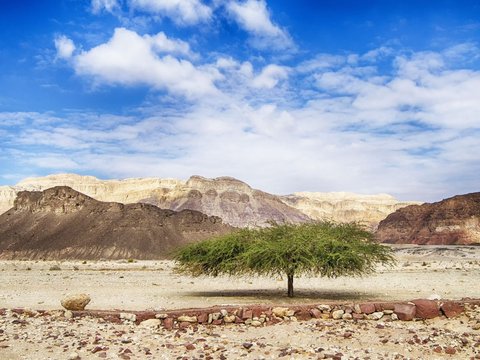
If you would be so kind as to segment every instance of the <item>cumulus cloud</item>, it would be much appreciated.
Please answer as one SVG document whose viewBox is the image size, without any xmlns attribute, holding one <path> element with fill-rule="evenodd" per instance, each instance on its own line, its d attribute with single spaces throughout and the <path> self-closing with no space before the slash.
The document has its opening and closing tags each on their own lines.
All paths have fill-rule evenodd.
<svg viewBox="0 0 480 360">
<path fill-rule="evenodd" d="M 283 49 L 293 47 L 293 43 L 288 32 L 272 22 L 270 13 L 264 0 L 248 0 L 244 2 L 229 1 L 226 6 L 229 15 L 237 22 L 239 26 L 252 35 L 252 44 L 260 48 L 272 48 Z"/>
<path fill-rule="evenodd" d="M 213 11 L 200 0 L 130 0 L 129 3 L 132 8 L 138 10 L 154 14 L 171 18 L 176 23 L 182 25 L 191 25 L 210 20 Z"/>
<path fill-rule="evenodd" d="M 212 94 L 216 92 L 214 81 L 219 75 L 214 71 L 197 67 L 188 60 L 172 56 L 176 54 L 183 55 L 190 55 L 190 49 L 187 43 L 182 41 L 169 39 L 163 32 L 153 36 L 145 35 L 141 36 L 135 32 L 124 28 L 117 28 L 110 40 L 87 51 L 83 51 L 74 58 L 74 65 L 76 73 L 80 75 L 91 76 L 99 83 L 126 85 L 134 85 L 141 84 L 160 89 L 165 89 L 173 93 L 194 97 L 206 94 Z"/>
<path fill-rule="evenodd" d="M 271 64 L 258 71 L 251 62 L 242 62 L 228 56 L 220 57 L 211 66 L 223 75 L 217 82 L 224 95 L 203 97 L 187 108 L 178 106 L 173 114 L 159 108 L 143 109 L 130 117 L 100 117 L 94 114 L 67 114 L 63 117 L 33 113 L 0 113 L 4 156 L 27 169 L 33 167 L 27 160 L 33 158 L 37 169 L 49 169 L 56 153 L 61 153 L 68 167 L 109 177 L 153 176 L 186 178 L 194 173 L 209 176 L 231 175 L 246 181 L 253 186 L 275 193 L 287 193 L 295 191 L 349 191 L 365 193 L 387 192 L 406 200 L 434 201 L 455 194 L 478 190 L 480 118 L 479 71 L 448 66 L 452 55 L 443 52 L 411 53 L 396 52 L 382 55 L 382 68 L 387 56 L 391 67 L 386 71 L 375 63 L 377 56 L 358 54 L 356 64 L 348 60 L 351 54 L 343 57 L 322 55 L 294 69 Z M 149 67 L 162 59 L 160 50 L 152 50 L 154 40 L 125 30 L 119 34 L 128 38 L 128 52 L 115 42 L 115 36 L 95 54 L 95 48 L 85 52 L 117 66 L 111 74 L 104 75 L 104 67 L 89 67 L 91 74 L 114 79 L 115 73 L 125 85 L 135 80 L 150 84 L 141 70 L 126 70 L 150 57 Z M 133 51 L 139 56 L 121 63 Z M 275 93 L 278 87 L 290 87 L 290 91 Z M 288 77 L 289 81 L 277 86 Z"/>
<path fill-rule="evenodd" d="M 118 0 L 92 0 L 91 3 L 91 9 L 94 14 L 98 14 L 104 10 L 111 13 L 120 8 L 120 6 Z"/>
<path fill-rule="evenodd" d="M 54 41 L 57 52 L 57 57 L 63 59 L 67 59 L 71 57 L 76 48 L 72 40 L 63 35 L 62 35 L 55 37 Z"/>
</svg>

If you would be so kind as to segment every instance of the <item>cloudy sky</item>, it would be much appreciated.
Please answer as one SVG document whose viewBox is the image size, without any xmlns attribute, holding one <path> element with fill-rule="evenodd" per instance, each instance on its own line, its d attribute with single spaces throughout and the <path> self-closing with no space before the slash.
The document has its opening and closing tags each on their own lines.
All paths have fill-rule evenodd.
<svg viewBox="0 0 480 360">
<path fill-rule="evenodd" d="M 403 200 L 435 201 L 456 194 L 480 191 L 480 5 L 479 1 L 297 0 L 46 0 L 0 1 L 0 184 L 13 184 L 25 177 L 64 172 L 93 175 L 101 178 L 154 177 L 185 179 L 194 174 L 213 177 L 230 175 L 269 192 L 284 194 L 296 191 L 347 191 L 363 193 L 389 193 Z"/>
</svg>

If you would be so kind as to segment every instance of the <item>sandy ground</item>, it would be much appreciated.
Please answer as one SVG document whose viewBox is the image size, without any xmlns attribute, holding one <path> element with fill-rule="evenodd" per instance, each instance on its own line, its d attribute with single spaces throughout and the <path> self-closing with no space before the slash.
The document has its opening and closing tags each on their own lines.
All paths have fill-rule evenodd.
<svg viewBox="0 0 480 360">
<path fill-rule="evenodd" d="M 173 262 L 167 261 L 87 261 L 39 262 L 27 261 L 0 261 L 0 308 L 60 309 L 60 301 L 66 294 L 84 292 L 90 294 L 92 300 L 87 309 L 158 310 L 233 304 L 258 304 L 319 303 L 323 301 L 354 302 L 370 300 L 408 300 L 433 296 L 451 299 L 480 298 L 480 247 L 426 246 L 396 246 L 398 264 L 392 268 L 380 268 L 376 274 L 361 279 L 343 278 L 334 279 L 300 278 L 295 280 L 296 296 L 292 301 L 285 296 L 286 279 L 258 278 L 192 278 L 172 273 Z M 60 315 L 34 318 L 23 318 L 10 312 L 0 317 L 0 359 L 66 359 L 70 358 L 155 359 L 260 359 L 264 358 L 311 359 L 330 357 L 340 359 L 437 359 L 450 358 L 461 359 L 480 358 L 480 309 L 471 309 L 468 313 L 459 318 L 411 322 L 339 321 L 314 320 L 306 322 L 290 322 L 262 328 L 251 328 L 244 325 L 210 327 L 201 326 L 181 331 L 152 330 L 129 324 L 112 324 L 89 318 L 69 320 Z"/>
</svg>

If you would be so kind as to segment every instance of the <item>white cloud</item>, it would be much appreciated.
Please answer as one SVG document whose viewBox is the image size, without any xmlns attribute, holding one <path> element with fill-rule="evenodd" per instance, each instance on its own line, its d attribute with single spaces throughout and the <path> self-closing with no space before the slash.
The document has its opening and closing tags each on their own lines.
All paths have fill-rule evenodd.
<svg viewBox="0 0 480 360">
<path fill-rule="evenodd" d="M 67 59 L 71 57 L 76 48 L 72 40 L 63 35 L 59 36 L 57 36 L 54 40 L 55 45 L 57 52 L 57 57 L 63 59 Z"/>
<path fill-rule="evenodd" d="M 160 89 L 165 89 L 173 93 L 194 97 L 217 92 L 213 81 L 220 76 L 214 70 L 206 68 L 198 68 L 189 61 L 171 56 L 177 54 L 190 54 L 190 50 L 187 44 L 181 41 L 168 39 L 163 32 L 153 36 L 146 35 L 141 36 L 135 32 L 122 28 L 117 28 L 109 41 L 87 51 L 83 51 L 74 58 L 74 66 L 77 74 L 91 76 L 99 83 L 126 85 L 134 85 L 141 84 Z"/>
<path fill-rule="evenodd" d="M 210 20 L 212 13 L 211 9 L 199 0 L 129 0 L 130 6 L 134 9 L 140 10 L 162 16 L 170 17 L 176 24 L 191 25 Z"/>
<path fill-rule="evenodd" d="M 278 83 L 280 81 L 288 78 L 288 71 L 286 67 L 270 64 L 263 68 L 260 74 L 253 79 L 252 83 L 253 87 L 258 88 L 263 88 L 270 89 L 276 86 Z"/>
<path fill-rule="evenodd" d="M 111 13 L 120 8 L 120 6 L 118 0 L 92 0 L 91 3 L 91 7 L 93 14 L 97 14 L 104 10 Z"/>
<path fill-rule="evenodd" d="M 283 49 L 293 47 L 293 43 L 288 33 L 272 22 L 265 0 L 248 0 L 244 2 L 229 1 L 226 6 L 228 12 L 239 25 L 253 36 L 252 43 L 259 48 L 272 48 Z"/>
</svg>

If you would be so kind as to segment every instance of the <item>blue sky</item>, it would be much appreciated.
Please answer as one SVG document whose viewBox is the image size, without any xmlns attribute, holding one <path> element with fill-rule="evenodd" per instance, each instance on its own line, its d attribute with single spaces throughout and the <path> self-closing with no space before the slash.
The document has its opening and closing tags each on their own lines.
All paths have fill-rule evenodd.
<svg viewBox="0 0 480 360">
<path fill-rule="evenodd" d="M 194 174 L 210 177 L 230 175 L 269 192 L 284 194 L 296 191 L 346 191 L 364 193 L 390 193 L 400 199 L 430 201 L 479 190 L 480 156 L 480 4 L 476 1 L 369 1 L 161 0 L 76 0 L 14 1 L 0 0 L 0 184 L 13 184 L 26 177 L 65 172 L 93 175 L 101 178 L 154 177 L 185 179 Z"/>
</svg>

